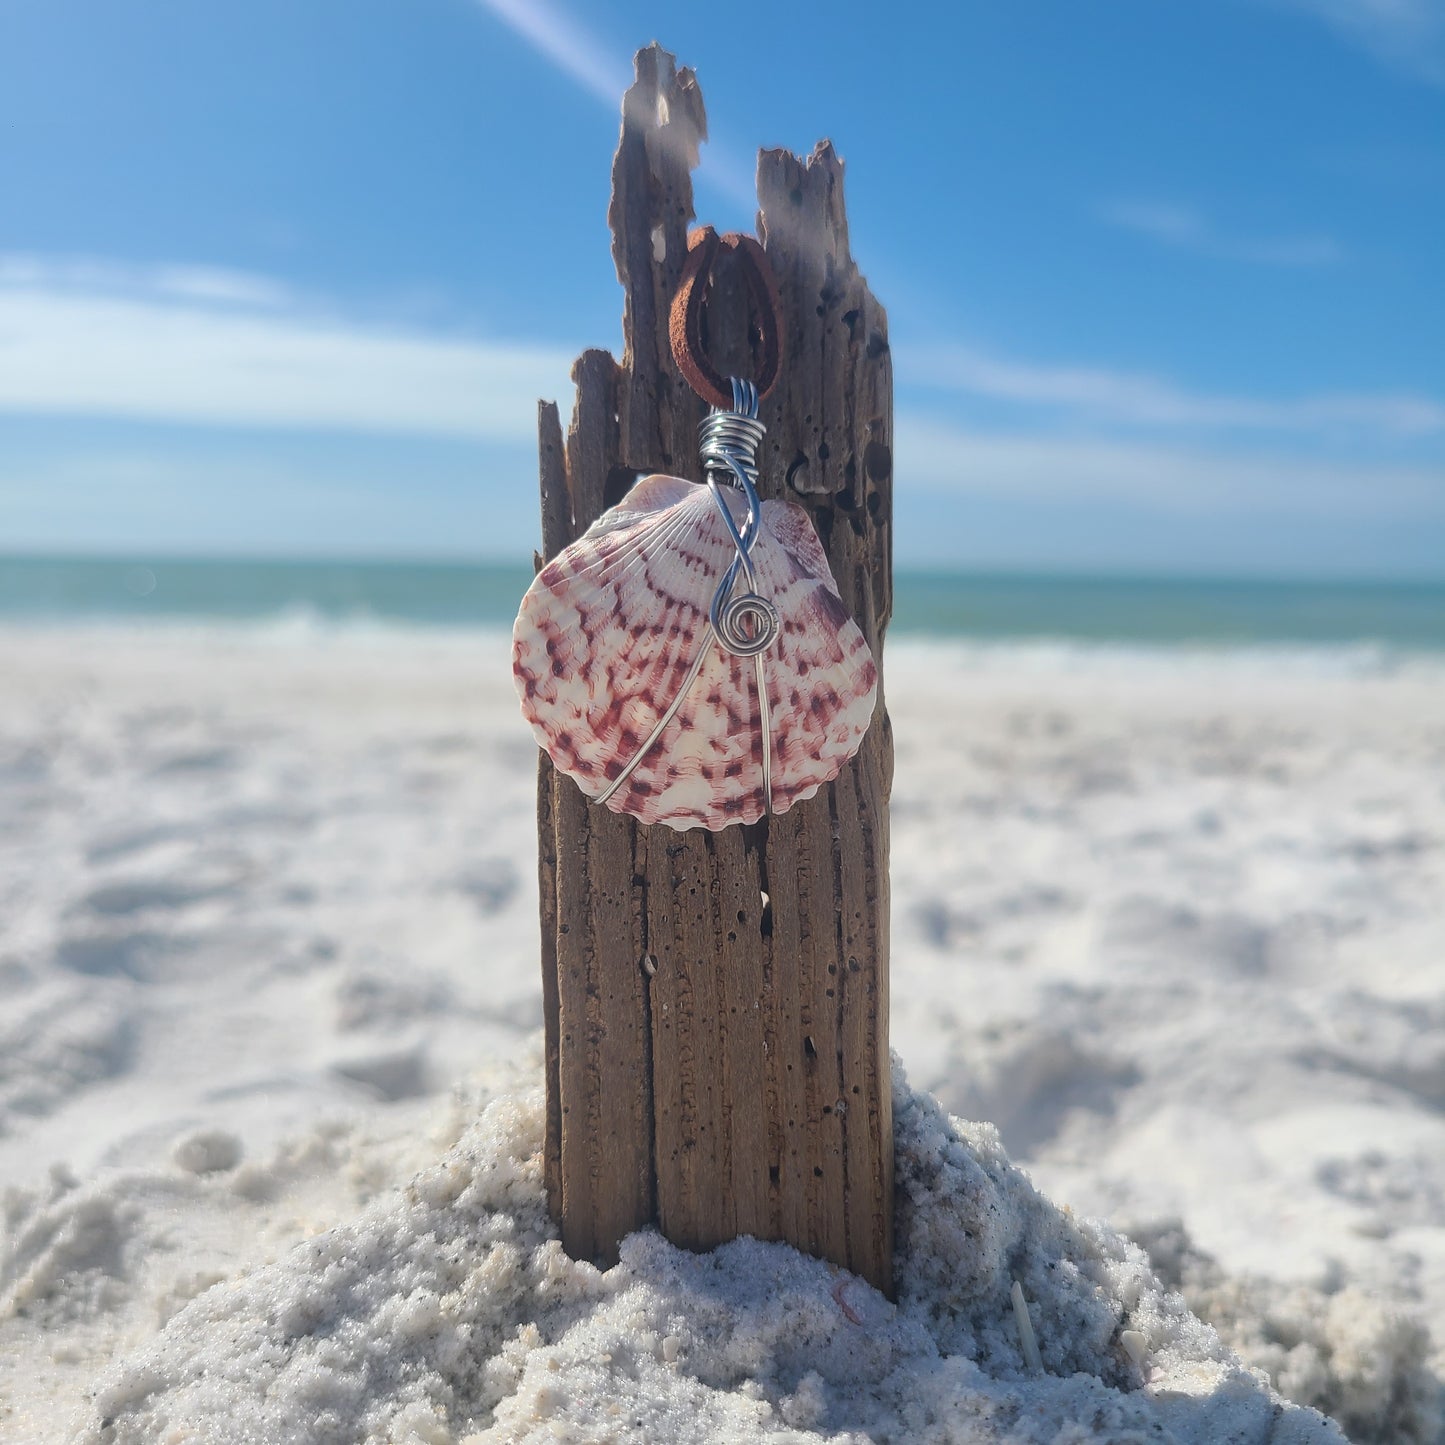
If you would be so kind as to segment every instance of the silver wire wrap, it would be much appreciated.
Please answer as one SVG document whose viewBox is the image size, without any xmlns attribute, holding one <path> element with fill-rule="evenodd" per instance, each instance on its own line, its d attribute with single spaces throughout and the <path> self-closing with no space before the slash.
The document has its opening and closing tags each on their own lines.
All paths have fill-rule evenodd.
<svg viewBox="0 0 1445 1445">
<path fill-rule="evenodd" d="M 765 813 L 772 813 L 772 751 L 770 711 L 763 655 L 782 629 L 775 605 L 758 594 L 750 555 L 761 523 L 761 503 L 756 490 L 757 471 L 756 452 L 766 430 L 758 418 L 759 396 L 755 383 L 730 377 L 733 400 L 732 411 L 713 410 L 699 426 L 700 454 L 709 489 L 736 548 L 736 556 L 716 588 L 709 613 L 710 623 L 720 645 L 734 656 L 754 658 L 761 750 L 762 786 Z M 749 510 L 739 530 L 721 485 L 726 482 L 743 491 Z M 741 577 L 745 590 L 735 591 Z"/>
<path fill-rule="evenodd" d="M 714 637 L 729 654 L 754 660 L 761 747 L 762 787 L 765 813 L 772 813 L 772 752 L 770 711 L 762 653 L 775 641 L 782 627 L 774 605 L 758 594 L 750 556 L 761 522 L 761 503 L 756 490 L 756 450 L 766 430 L 758 418 L 759 396 L 754 383 L 731 378 L 734 405 L 731 411 L 712 410 L 699 427 L 700 454 L 710 492 L 736 549 L 736 556 L 715 589 L 700 647 L 677 694 L 629 761 L 594 801 L 605 804 L 627 781 L 673 719 L 697 679 Z M 726 485 L 742 491 L 749 507 L 741 529 L 737 525 L 722 487 Z M 740 578 L 745 590 L 734 594 Z"/>
<path fill-rule="evenodd" d="M 710 491 L 736 548 L 736 556 L 715 590 L 709 617 L 720 644 L 734 656 L 757 657 L 776 640 L 781 624 L 773 604 L 758 594 L 750 554 L 760 526 L 760 502 L 756 489 L 756 453 L 766 429 L 758 418 L 759 400 L 755 384 L 731 377 L 734 405 L 731 411 L 712 410 L 699 427 L 700 456 Z M 740 530 L 721 487 L 727 484 L 743 492 L 749 509 Z M 741 577 L 745 590 L 734 594 Z"/>
</svg>

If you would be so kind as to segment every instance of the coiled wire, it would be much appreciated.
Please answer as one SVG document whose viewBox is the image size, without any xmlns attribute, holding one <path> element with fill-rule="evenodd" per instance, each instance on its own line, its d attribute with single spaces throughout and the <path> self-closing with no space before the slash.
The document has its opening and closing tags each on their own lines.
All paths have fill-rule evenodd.
<svg viewBox="0 0 1445 1445">
<path fill-rule="evenodd" d="M 758 418 L 759 398 L 755 384 L 732 377 L 733 410 L 713 410 L 699 426 L 700 455 L 712 496 L 737 550 L 735 558 L 717 586 L 708 616 L 721 645 L 734 656 L 756 657 L 772 645 L 780 632 L 780 619 L 772 603 L 758 594 L 750 554 L 760 527 L 760 500 L 756 491 L 758 446 L 767 430 Z M 740 529 L 722 489 L 726 485 L 744 493 L 748 512 Z M 744 589 L 736 591 L 740 578 Z"/>
<path fill-rule="evenodd" d="M 772 812 L 772 724 L 762 655 L 780 633 L 780 621 L 775 606 L 758 594 L 750 554 L 759 532 L 761 503 L 756 490 L 756 452 L 766 429 L 758 419 L 758 389 L 753 383 L 731 378 L 734 406 L 731 411 L 714 410 L 699 426 L 700 453 L 710 491 L 737 553 L 715 590 L 709 613 L 710 626 L 720 645 L 731 654 L 754 660 L 761 752 L 762 792 L 765 812 Z M 605 804 L 626 782 L 680 709 L 709 654 L 706 638 L 674 698 L 629 760 L 594 801 Z M 739 528 L 722 487 L 741 489 L 747 501 L 747 515 Z M 734 592 L 741 578 L 744 590 Z"/>
</svg>

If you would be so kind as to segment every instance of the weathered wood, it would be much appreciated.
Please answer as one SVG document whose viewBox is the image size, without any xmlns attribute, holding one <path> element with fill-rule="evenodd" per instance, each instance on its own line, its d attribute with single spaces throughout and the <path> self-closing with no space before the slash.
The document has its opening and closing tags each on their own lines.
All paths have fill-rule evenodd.
<svg viewBox="0 0 1445 1445">
<path fill-rule="evenodd" d="M 553 1212 L 561 1220 L 564 1245 L 575 1257 L 609 1257 L 622 1236 L 654 1216 L 647 987 L 634 937 L 631 860 L 636 830 L 631 821 L 593 807 L 543 754 L 540 762 L 538 820 L 548 1109 L 545 1175 Z M 544 555 L 549 557 L 572 540 L 602 511 L 610 469 L 617 454 L 617 366 L 605 351 L 588 351 L 572 368 L 577 398 L 564 452 L 555 410 L 543 409 L 540 426 Z"/>
<path fill-rule="evenodd" d="M 592 805 L 542 758 L 538 810 L 548 1082 L 547 1179 L 568 1251 L 609 1261 L 623 1233 L 654 1218 L 674 1242 L 703 1249 L 741 1233 L 787 1240 L 891 1289 L 892 1133 L 888 1048 L 888 815 L 893 746 L 881 688 L 877 712 L 861 751 L 833 785 L 781 816 L 715 833 L 644 828 Z M 813 516 L 843 596 L 879 660 L 891 606 L 891 370 L 885 317 L 849 255 L 840 163 L 826 143 L 805 163 L 782 151 L 761 154 L 759 230 L 778 281 L 788 346 L 781 381 L 764 406 L 761 494 L 800 501 Z M 705 410 L 675 369 L 667 339 L 667 309 L 680 277 L 692 212 L 691 171 L 707 126 L 695 77 L 655 45 L 637 56 L 637 80 L 626 96 L 609 219 L 625 301 L 623 363 L 594 350 L 576 363 L 577 402 L 560 468 L 556 413 L 543 410 L 541 432 L 544 556 L 572 540 L 643 471 L 699 477 L 695 429 Z M 708 354 L 725 374 L 754 374 L 748 295 L 721 260 L 708 310 Z"/>
<path fill-rule="evenodd" d="M 556 830 L 552 799 L 556 781 L 555 770 L 546 754 L 540 753 L 537 798 L 538 836 L 538 866 L 547 1108 L 544 1151 L 545 1183 L 554 1214 L 561 1218 L 563 1205 L 561 1167 L 561 1100 L 559 1084 L 561 1016 L 558 963 L 558 915 Z M 556 403 L 539 402 L 538 417 L 543 552 L 537 558 L 538 568 L 571 538 L 572 521 L 560 420 Z"/>
</svg>

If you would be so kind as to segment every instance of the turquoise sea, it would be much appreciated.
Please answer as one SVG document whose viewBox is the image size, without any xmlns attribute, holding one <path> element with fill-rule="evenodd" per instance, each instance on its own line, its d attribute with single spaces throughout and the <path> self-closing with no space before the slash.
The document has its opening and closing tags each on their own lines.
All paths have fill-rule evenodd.
<svg viewBox="0 0 1445 1445">
<path fill-rule="evenodd" d="M 967 574 L 901 569 L 896 573 L 894 634 L 1005 640 L 1039 639 L 1125 644 L 1375 644 L 1391 648 L 1445 650 L 1445 584 L 1172 579 Z M 0 621 L 135 620 L 263 620 L 302 616 L 321 622 L 367 622 L 432 626 L 509 626 L 531 574 L 526 564 L 0 556 Z"/>
</svg>

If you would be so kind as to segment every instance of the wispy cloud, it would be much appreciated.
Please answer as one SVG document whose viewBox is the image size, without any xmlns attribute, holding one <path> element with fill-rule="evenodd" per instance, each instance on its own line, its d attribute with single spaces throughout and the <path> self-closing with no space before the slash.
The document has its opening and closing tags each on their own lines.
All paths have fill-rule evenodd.
<svg viewBox="0 0 1445 1445">
<path fill-rule="evenodd" d="M 136 295 L 154 298 L 269 308 L 295 303 L 291 291 L 273 278 L 228 268 L 193 265 L 135 265 L 85 256 L 52 256 L 14 252 L 0 254 L 0 288 L 12 289 L 34 287 L 73 292 L 103 292 L 113 295 Z"/>
<path fill-rule="evenodd" d="M 1107 224 L 1143 235 L 1164 244 L 1220 258 L 1256 264 L 1289 267 L 1316 267 L 1332 265 L 1343 259 L 1343 249 L 1334 239 L 1323 234 L 1266 238 L 1245 238 L 1222 234 L 1193 208 L 1155 202 L 1131 200 L 1107 203 L 1099 208 L 1099 215 Z"/>
<path fill-rule="evenodd" d="M 1293 433 L 1299 435 L 1362 433 L 1392 441 L 1445 435 L 1445 404 L 1431 398 L 1405 394 L 1344 393 L 1275 400 L 1193 392 L 1151 375 L 1080 366 L 1060 366 L 1010 360 L 964 346 L 898 347 L 895 352 L 900 379 L 912 385 L 1052 410 L 1079 421 L 1147 428 Z"/>
<path fill-rule="evenodd" d="M 940 493 L 1064 501 L 1120 501 L 1168 512 L 1207 514 L 1230 512 L 1245 515 L 1295 511 L 1305 515 L 1373 518 L 1401 514 L 1445 518 L 1445 467 L 1319 461 L 1303 458 L 1075 437 L 1055 437 L 971 430 L 917 414 L 903 414 L 897 421 L 897 474 L 899 488 L 921 487 Z"/>
<path fill-rule="evenodd" d="M 0 411 L 37 414 L 77 414 L 256 427 L 285 427 L 515 440 L 533 436 L 536 398 L 565 394 L 573 350 L 490 340 L 456 339 L 399 331 L 322 316 L 294 302 L 285 288 L 264 278 L 190 265 L 127 270 L 93 262 L 61 262 L 49 267 L 39 258 L 0 259 Z"/>
<path fill-rule="evenodd" d="M 1358 44 L 1389 66 L 1437 85 L 1445 83 L 1445 7 L 1437 0 L 1271 0 L 1277 5 L 1315 16 L 1352 43 Z"/>
</svg>

